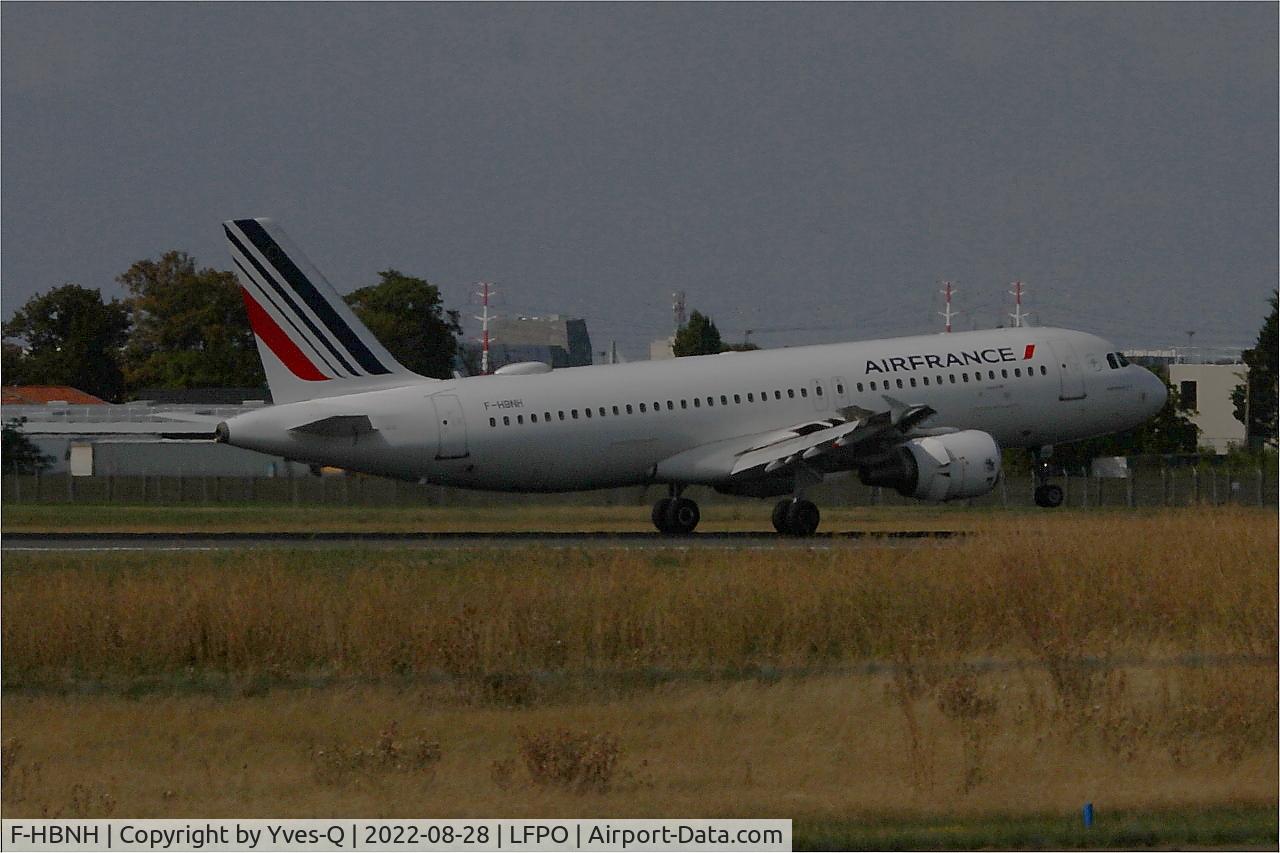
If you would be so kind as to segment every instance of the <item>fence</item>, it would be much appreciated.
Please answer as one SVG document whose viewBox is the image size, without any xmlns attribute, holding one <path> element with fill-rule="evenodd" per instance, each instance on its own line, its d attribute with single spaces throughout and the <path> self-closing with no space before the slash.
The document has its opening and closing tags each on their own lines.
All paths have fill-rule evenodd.
<svg viewBox="0 0 1280 853">
<path fill-rule="evenodd" d="M 402 482 L 367 476 L 227 477 L 199 476 L 110 476 L 72 477 L 65 474 L 34 476 L 8 474 L 0 484 L 0 493 L 5 504 L 128 504 L 133 505 L 216 504 L 403 506 L 495 506 L 533 503 L 579 505 L 647 505 L 665 493 L 663 486 L 633 487 L 561 494 L 531 495 L 482 492 Z M 1051 479 L 1066 491 L 1064 505 L 1074 508 L 1219 505 L 1276 506 L 1280 498 L 1276 471 L 1260 468 L 1230 469 L 1219 466 L 1139 468 L 1123 479 L 1062 475 Z M 854 476 L 831 478 L 809 494 L 822 506 L 878 506 L 919 505 L 891 490 L 863 486 Z M 990 494 L 959 503 L 977 507 L 1010 508 L 1032 507 L 1034 483 L 1029 473 L 1007 474 Z M 688 495 L 708 504 L 742 501 L 704 489 L 691 489 Z"/>
</svg>

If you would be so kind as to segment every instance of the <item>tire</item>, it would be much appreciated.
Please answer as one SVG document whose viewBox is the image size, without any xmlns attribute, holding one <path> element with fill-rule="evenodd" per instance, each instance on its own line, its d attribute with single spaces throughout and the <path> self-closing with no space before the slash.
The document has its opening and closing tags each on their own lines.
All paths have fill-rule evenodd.
<svg viewBox="0 0 1280 853">
<path fill-rule="evenodd" d="M 670 532 L 668 526 L 668 512 L 673 499 L 668 497 L 661 499 L 654 504 L 651 516 L 652 522 L 659 532 L 666 533 Z"/>
<path fill-rule="evenodd" d="M 780 534 L 785 535 L 789 535 L 789 528 L 787 522 L 788 514 L 791 504 L 791 499 L 779 501 L 775 506 L 772 512 L 772 523 L 776 531 Z"/>
<path fill-rule="evenodd" d="M 675 498 L 667 506 L 665 514 L 666 532 L 677 534 L 688 534 L 693 532 L 700 520 L 700 511 L 695 501 L 683 498 Z"/>
<path fill-rule="evenodd" d="M 797 499 L 792 501 L 787 513 L 787 526 L 791 535 L 801 537 L 811 536 L 818 528 L 820 521 L 820 514 L 816 505 L 807 500 Z"/>
<path fill-rule="evenodd" d="M 1036 505 L 1044 508 L 1054 508 L 1058 507 L 1063 503 L 1064 497 L 1063 489 L 1057 485 L 1047 484 L 1036 488 L 1035 493 L 1035 501 Z"/>
</svg>

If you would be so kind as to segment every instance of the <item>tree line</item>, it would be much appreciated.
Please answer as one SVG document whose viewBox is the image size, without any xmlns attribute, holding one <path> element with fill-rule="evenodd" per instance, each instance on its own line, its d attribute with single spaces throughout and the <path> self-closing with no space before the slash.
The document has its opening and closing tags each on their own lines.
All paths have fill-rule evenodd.
<svg viewBox="0 0 1280 853">
<path fill-rule="evenodd" d="M 69 282 L 32 297 L 3 325 L 3 380 L 6 385 L 68 385 L 114 403 L 127 400 L 143 390 L 221 387 L 261 388 L 266 383 L 235 273 L 210 267 L 199 268 L 193 256 L 174 249 L 155 259 L 139 260 L 117 278 L 128 296 L 104 301 L 100 290 Z M 377 273 L 378 280 L 345 296 L 345 301 L 395 358 L 412 371 L 440 379 L 450 375 L 461 332 L 458 312 L 444 309 L 438 288 L 424 279 L 390 269 Z"/>
</svg>

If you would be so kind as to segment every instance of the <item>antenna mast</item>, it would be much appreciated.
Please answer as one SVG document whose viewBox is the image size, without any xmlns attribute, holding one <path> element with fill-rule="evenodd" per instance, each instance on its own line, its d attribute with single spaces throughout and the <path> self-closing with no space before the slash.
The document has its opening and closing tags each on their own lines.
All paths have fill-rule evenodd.
<svg viewBox="0 0 1280 853">
<path fill-rule="evenodd" d="M 1024 319 L 1030 315 L 1029 312 L 1022 312 L 1022 305 L 1023 283 L 1016 280 L 1013 284 L 1014 289 L 1008 292 L 1015 297 L 1015 312 L 1009 315 L 1014 320 L 1014 327 L 1022 327 Z"/>
<path fill-rule="evenodd" d="M 945 319 L 945 333 L 952 333 L 952 318 L 957 312 L 952 312 L 952 295 L 958 289 L 953 287 L 951 281 L 945 281 L 943 290 L 939 291 L 945 295 L 945 312 L 938 312 Z"/>
<path fill-rule="evenodd" d="M 492 291 L 490 282 L 481 282 L 477 284 L 480 289 L 475 294 L 481 297 L 483 309 L 481 315 L 474 317 L 482 322 L 482 332 L 481 341 L 482 345 L 481 360 L 481 371 L 483 375 L 490 375 L 490 346 L 489 321 L 495 317 L 489 314 L 489 302 Z"/>
<path fill-rule="evenodd" d="M 673 314 L 674 328 L 673 332 L 677 332 L 686 325 L 686 296 L 684 291 L 678 291 L 672 294 L 673 304 Z"/>
</svg>

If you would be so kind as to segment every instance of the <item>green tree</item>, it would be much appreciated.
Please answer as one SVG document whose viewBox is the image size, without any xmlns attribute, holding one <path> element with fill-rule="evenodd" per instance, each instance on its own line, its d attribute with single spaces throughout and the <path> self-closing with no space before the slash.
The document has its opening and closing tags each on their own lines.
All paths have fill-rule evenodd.
<svg viewBox="0 0 1280 853">
<path fill-rule="evenodd" d="M 1194 425 L 1181 405 L 1177 390 L 1170 386 L 1165 378 L 1168 397 L 1164 406 L 1156 415 L 1138 428 L 1116 434 L 1055 446 L 1052 462 L 1071 470 L 1087 468 L 1093 458 L 1101 456 L 1124 456 L 1150 454 L 1187 454 L 1196 452 L 1199 429 Z"/>
<path fill-rule="evenodd" d="M 240 287 L 234 273 L 208 268 L 197 270 L 195 260 L 183 251 L 168 251 L 157 260 L 139 260 L 117 279 L 131 293 L 128 303 L 133 313 L 134 329 L 123 352 L 126 382 L 132 391 L 144 388 L 261 387 L 265 379 L 241 296 Z"/>
<path fill-rule="evenodd" d="M 104 303 L 100 291 L 73 284 L 66 284 L 29 299 L 3 327 L 3 337 L 25 342 L 25 349 L 13 343 L 4 343 L 2 366 L 5 384 L 67 385 L 108 400 L 119 400 L 125 385 L 120 363 L 120 349 L 125 343 L 130 321 L 127 307 L 115 299 Z"/>
<path fill-rule="evenodd" d="M 720 353 L 724 351 L 725 347 L 718 329 L 712 320 L 695 309 L 691 314 L 686 324 L 677 331 L 673 344 L 673 353 L 675 357 L 696 356 Z"/>
<path fill-rule="evenodd" d="M 424 376 L 446 378 L 452 375 L 453 362 L 458 346 L 457 338 L 461 331 L 458 312 L 444 310 L 437 287 L 420 278 L 406 275 L 394 269 L 378 272 L 380 280 L 377 284 L 357 289 L 345 297 L 346 301 L 374 335 L 400 363 L 409 369 Z"/>
<path fill-rule="evenodd" d="M 1231 394 L 1236 419 L 1245 425 L 1248 439 L 1258 439 L 1275 448 L 1277 442 L 1277 382 L 1280 375 L 1277 366 L 1280 351 L 1277 335 L 1278 315 L 1280 311 L 1280 293 L 1274 292 L 1270 299 L 1271 311 L 1265 320 L 1253 348 L 1244 352 L 1242 356 L 1248 370 L 1246 381 L 1235 388 Z"/>
<path fill-rule="evenodd" d="M 12 418 L 4 422 L 0 432 L 0 466 L 4 473 L 33 474 L 46 470 L 53 463 L 53 457 L 41 453 L 38 448 L 21 430 L 27 418 Z"/>
</svg>

